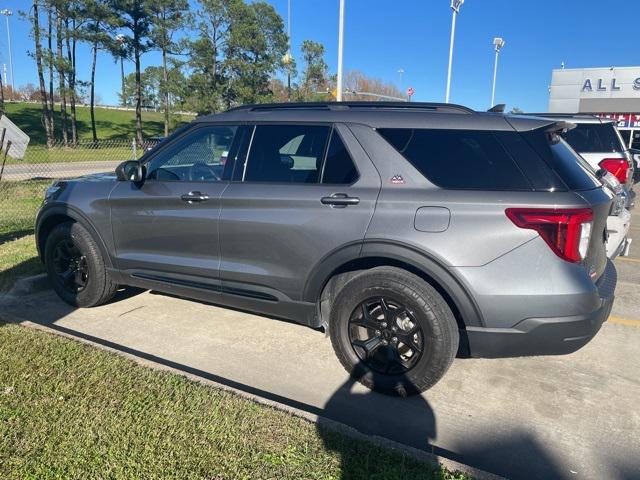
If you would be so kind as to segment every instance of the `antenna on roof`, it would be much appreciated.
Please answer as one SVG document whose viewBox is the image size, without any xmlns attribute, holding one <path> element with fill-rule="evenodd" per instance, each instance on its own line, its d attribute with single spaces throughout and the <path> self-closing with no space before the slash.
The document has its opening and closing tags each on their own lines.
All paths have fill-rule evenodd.
<svg viewBox="0 0 640 480">
<path fill-rule="evenodd" d="M 506 104 L 497 104 L 486 111 L 493 113 L 504 113 L 504 109 L 505 111 Z"/>
</svg>

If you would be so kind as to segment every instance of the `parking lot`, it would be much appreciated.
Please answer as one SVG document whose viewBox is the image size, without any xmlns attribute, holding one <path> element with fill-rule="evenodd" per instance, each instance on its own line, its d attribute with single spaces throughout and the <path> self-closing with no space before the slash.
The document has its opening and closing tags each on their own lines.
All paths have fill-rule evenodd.
<svg viewBox="0 0 640 480">
<path fill-rule="evenodd" d="M 628 479 L 640 476 L 640 412 L 636 405 L 640 396 L 640 368 L 636 365 L 640 355 L 640 241 L 631 246 L 631 256 L 615 260 L 619 275 L 616 300 L 611 317 L 594 340 L 583 349 L 569 356 L 490 360 L 458 359 L 441 383 L 421 396 L 404 399 L 387 397 L 370 392 L 349 379 L 334 356 L 329 340 L 322 333 L 297 325 L 150 292 L 124 292 L 116 302 L 95 309 L 75 310 L 63 303 L 49 289 L 35 294 L 3 297 L 1 309 L 18 320 L 30 321 L 69 335 L 126 353 L 145 363 L 170 368 L 308 412 L 341 421 L 365 433 L 382 436 L 511 478 L 589 478 Z M 632 236 L 640 237 L 640 211 L 633 211 Z"/>
</svg>

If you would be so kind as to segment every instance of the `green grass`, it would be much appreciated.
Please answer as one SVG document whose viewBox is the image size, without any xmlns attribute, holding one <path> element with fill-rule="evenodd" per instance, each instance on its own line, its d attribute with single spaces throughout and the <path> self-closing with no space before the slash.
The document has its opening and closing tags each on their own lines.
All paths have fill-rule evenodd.
<svg viewBox="0 0 640 480">
<path fill-rule="evenodd" d="M 131 140 L 135 135 L 135 113 L 131 111 L 114 110 L 102 108 L 95 108 L 98 140 L 126 139 Z M 46 138 L 41 119 L 42 110 L 40 104 L 22 103 L 5 103 L 7 117 L 31 137 L 30 145 L 46 145 Z M 159 112 L 143 112 L 142 116 L 143 122 L 143 130 L 145 137 L 160 136 L 164 134 L 163 114 Z M 77 120 L 79 141 L 92 141 L 90 117 L 90 108 L 83 106 L 77 106 Z M 172 129 L 194 118 L 190 116 L 179 116 L 175 115 L 172 119 Z M 61 140 L 59 106 L 56 106 L 56 138 Z"/>
<path fill-rule="evenodd" d="M 122 357 L 67 339 L 16 325 L 0 324 L 0 416 L 0 468 L 4 479 L 166 478 L 193 479 L 336 479 L 340 478 L 419 479 L 462 479 L 462 474 L 452 474 L 399 453 L 381 448 L 232 394 L 193 382 L 179 375 L 151 370 Z"/>
<path fill-rule="evenodd" d="M 44 191 L 53 182 L 50 180 L 35 180 L 33 181 L 4 181 L 0 182 L 0 243 L 4 239 L 33 231 L 36 213 L 44 197 Z"/>
<path fill-rule="evenodd" d="M 18 239 L 5 241 L 0 244 L 0 292 L 7 291 L 12 287 L 16 279 L 27 276 L 43 272 L 43 266 L 37 256 L 34 235 L 28 235 Z"/>
</svg>

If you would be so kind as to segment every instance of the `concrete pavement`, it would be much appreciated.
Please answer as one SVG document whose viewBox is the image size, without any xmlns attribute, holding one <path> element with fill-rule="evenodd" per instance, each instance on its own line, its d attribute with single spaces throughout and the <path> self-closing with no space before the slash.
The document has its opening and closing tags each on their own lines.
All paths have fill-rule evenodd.
<svg viewBox="0 0 640 480">
<path fill-rule="evenodd" d="M 347 424 L 364 433 L 378 435 L 510 478 L 559 478 L 628 479 L 640 476 L 640 409 L 636 406 L 640 395 L 640 321 L 633 325 L 607 323 L 591 344 L 570 356 L 491 360 L 457 359 L 444 379 L 424 395 L 406 399 L 392 398 L 373 393 L 349 379 L 335 358 L 329 341 L 323 334 L 298 325 L 148 292 L 124 295 L 117 301 L 95 309 L 77 310 L 62 303 L 51 291 L 3 300 L 2 310 L 84 340 L 91 341 L 160 364 Z"/>
</svg>

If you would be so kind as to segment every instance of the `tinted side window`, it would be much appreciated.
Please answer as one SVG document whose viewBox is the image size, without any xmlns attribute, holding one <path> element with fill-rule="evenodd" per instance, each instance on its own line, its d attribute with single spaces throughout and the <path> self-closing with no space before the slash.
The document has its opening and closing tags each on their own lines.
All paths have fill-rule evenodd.
<svg viewBox="0 0 640 480">
<path fill-rule="evenodd" d="M 340 136 L 337 131 L 333 130 L 323 170 L 322 179 L 322 183 L 329 184 L 351 184 L 357 179 L 358 175 L 355 165 L 344 144 Z"/>
<path fill-rule="evenodd" d="M 147 163 L 147 178 L 151 180 L 168 181 L 218 181 L 222 179 L 224 168 L 238 127 L 232 126 L 206 126 L 208 127 L 195 128 L 174 144 L 161 151 Z"/>
<path fill-rule="evenodd" d="M 532 146 L 540 156 L 562 179 L 569 189 L 576 190 L 586 190 L 595 188 L 600 186 L 600 182 L 595 177 L 591 168 L 560 136 L 546 132 L 542 129 L 521 133 L 522 137 Z"/>
<path fill-rule="evenodd" d="M 429 129 L 379 129 L 378 132 L 391 144 L 429 180 L 442 188 L 461 189 L 504 190 L 531 190 L 531 186 L 523 174 L 492 132 L 488 131 Z"/>
<path fill-rule="evenodd" d="M 567 141 L 576 152 L 583 153 L 614 152 L 622 152 L 623 150 L 620 139 L 617 134 L 613 123 L 607 123 L 603 124 L 597 123 L 588 123 L 586 124 L 577 124 L 576 128 L 570 130 L 563 135 Z"/>
<path fill-rule="evenodd" d="M 290 125 L 258 125 L 255 130 L 246 164 L 243 173 L 243 180 L 250 182 L 317 183 L 330 129 L 324 126 Z"/>
</svg>

